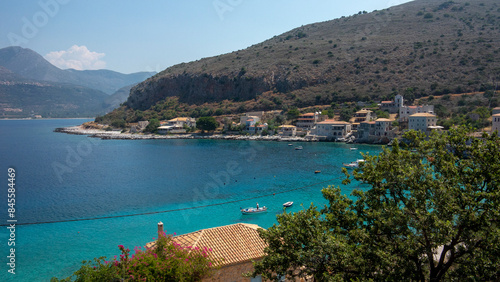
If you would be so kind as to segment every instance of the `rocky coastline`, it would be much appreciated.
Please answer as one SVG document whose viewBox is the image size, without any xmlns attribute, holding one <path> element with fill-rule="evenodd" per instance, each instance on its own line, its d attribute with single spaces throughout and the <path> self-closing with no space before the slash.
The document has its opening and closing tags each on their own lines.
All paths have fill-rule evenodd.
<svg viewBox="0 0 500 282">
<path fill-rule="evenodd" d="M 202 134 L 196 133 L 164 135 L 137 133 L 123 133 L 120 131 L 107 131 L 99 129 L 86 129 L 81 126 L 73 126 L 71 127 L 56 128 L 54 132 L 78 135 L 86 135 L 93 138 L 99 138 L 105 140 L 140 140 L 163 139 L 203 139 L 226 140 L 243 140 L 266 141 L 291 142 L 317 142 L 317 139 L 308 137 L 293 137 L 273 135 L 273 136 L 236 135 L 222 134 Z"/>
</svg>

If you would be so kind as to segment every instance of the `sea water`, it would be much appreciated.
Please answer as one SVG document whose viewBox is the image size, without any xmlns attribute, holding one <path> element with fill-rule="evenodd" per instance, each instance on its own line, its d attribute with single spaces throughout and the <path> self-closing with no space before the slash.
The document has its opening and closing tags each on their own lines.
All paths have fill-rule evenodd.
<svg viewBox="0 0 500 282">
<path fill-rule="evenodd" d="M 163 222 L 166 232 L 179 234 L 241 222 L 255 224 L 266 229 L 277 223 L 275 215 L 283 213 L 283 202 L 294 201 L 294 206 L 286 210 L 292 212 L 314 205 L 321 207 L 327 203 L 320 190 L 330 185 L 339 186 L 347 196 L 354 189 L 367 189 L 357 182 L 347 186 L 340 185 L 343 178 L 341 171 L 342 164 L 361 158 L 361 153 L 379 154 L 380 146 L 356 145 L 359 150 L 350 150 L 354 145 L 335 143 L 295 143 L 291 146 L 285 142 L 210 140 L 102 140 L 81 135 L 71 135 L 52 132 L 55 128 L 81 124 L 87 120 L 60 119 L 56 120 L 0 120 L 0 225 L 1 267 L 0 281 L 49 281 L 51 277 L 63 278 L 69 276 L 81 266 L 81 262 L 95 257 L 119 255 L 118 245 L 122 244 L 128 247 L 143 246 L 156 236 L 158 222 Z M 15 274 L 8 273 L 12 245 L 8 246 L 12 231 L 5 226 L 9 221 L 8 204 L 8 168 L 15 170 L 15 267 Z M 269 208 L 266 214 L 242 215 L 239 209 L 254 206 L 258 203 Z M 304 150 L 295 150 L 295 146 L 302 146 Z"/>
</svg>

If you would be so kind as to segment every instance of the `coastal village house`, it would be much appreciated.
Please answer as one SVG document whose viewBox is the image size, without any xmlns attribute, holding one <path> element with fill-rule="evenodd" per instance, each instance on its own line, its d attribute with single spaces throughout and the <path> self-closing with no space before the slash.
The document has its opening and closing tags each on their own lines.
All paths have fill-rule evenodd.
<svg viewBox="0 0 500 282">
<path fill-rule="evenodd" d="M 301 129 L 306 131 L 310 130 L 315 126 L 317 122 L 320 122 L 325 120 L 326 116 L 321 115 L 321 113 L 317 112 L 313 113 L 309 113 L 303 114 L 298 117 L 296 125 L 298 129 Z"/>
<path fill-rule="evenodd" d="M 278 134 L 285 137 L 292 137 L 296 136 L 296 132 L 297 130 L 296 126 L 290 125 L 282 125 L 278 127 L 280 128 L 279 129 Z"/>
<path fill-rule="evenodd" d="M 370 121 L 372 117 L 373 113 L 372 111 L 366 109 L 362 109 L 362 110 L 356 112 L 352 120 L 353 123 L 360 123 L 366 121 Z"/>
<path fill-rule="evenodd" d="M 375 126 L 376 122 L 374 121 L 364 121 L 366 122 L 361 122 L 357 130 L 357 139 L 362 142 L 366 142 L 370 141 L 370 136 L 375 136 Z"/>
<path fill-rule="evenodd" d="M 433 114 L 434 112 L 434 105 L 420 105 L 418 106 L 405 106 L 400 108 L 399 111 L 399 121 L 402 122 L 408 122 L 411 115 L 418 113 L 426 113 Z"/>
<path fill-rule="evenodd" d="M 266 123 L 262 124 L 255 124 L 250 126 L 246 128 L 248 133 L 253 134 L 261 135 L 263 131 L 268 129 L 268 124 Z"/>
<path fill-rule="evenodd" d="M 264 113 L 263 111 L 259 111 L 257 112 L 248 112 L 244 114 L 244 115 L 240 117 L 240 124 L 246 124 L 248 119 L 253 119 L 255 122 L 256 123 L 262 120 L 263 118 Z"/>
<path fill-rule="evenodd" d="M 441 126 L 437 126 L 437 119 L 436 115 L 428 113 L 417 113 L 410 116 L 408 126 L 409 126 L 409 130 L 415 130 L 423 132 L 427 134 L 434 130 L 441 130 L 442 128 Z"/>
<path fill-rule="evenodd" d="M 375 136 L 386 137 L 394 137 L 395 133 L 392 130 L 392 124 L 394 120 L 382 118 L 380 118 L 375 121 L 375 130 L 374 134 Z"/>
<path fill-rule="evenodd" d="M 131 126 L 131 128 L 130 132 L 133 133 L 141 132 L 149 125 L 149 121 L 139 121 L 137 125 L 135 125 Z"/>
<path fill-rule="evenodd" d="M 496 131 L 498 132 L 498 135 L 500 135 L 500 113 L 499 113 L 492 115 L 492 133 Z"/>
<path fill-rule="evenodd" d="M 326 120 L 321 122 L 316 123 L 316 127 L 313 131 L 313 133 L 318 139 L 331 140 L 335 140 L 341 138 L 346 138 L 351 132 L 351 124 L 347 122 L 342 121 L 338 121 L 331 119 Z"/>
<path fill-rule="evenodd" d="M 182 133 L 186 133 L 185 125 L 187 127 L 196 127 L 196 121 L 194 118 L 186 117 L 180 117 L 169 120 L 158 128 L 158 133 L 161 134 L 173 133 L 174 134 Z"/>
<path fill-rule="evenodd" d="M 493 107 L 492 114 L 492 115 L 499 114 L 500 114 L 500 107 L 495 107 L 494 109 Z"/>
<path fill-rule="evenodd" d="M 395 96 L 394 101 L 382 101 L 380 107 L 381 110 L 384 110 L 390 113 L 396 113 L 399 115 L 398 122 L 408 122 L 411 115 L 418 113 L 425 113 L 434 114 L 434 106 L 432 105 L 404 106 L 404 97 L 399 94 Z"/>
<path fill-rule="evenodd" d="M 252 261 L 261 260 L 265 255 L 264 250 L 266 244 L 257 231 L 260 227 L 256 225 L 252 224 L 237 223 L 237 224 L 205 229 L 190 233 L 173 237 L 173 241 L 183 247 L 201 248 L 205 248 L 213 250 L 209 254 L 210 258 L 220 261 L 219 266 L 220 268 L 213 277 L 202 280 L 204 281 L 242 281 L 255 282 L 262 281 L 261 277 L 251 278 L 243 277 L 243 274 L 254 270 Z M 158 223 L 158 232 L 163 233 L 163 223 Z M 151 242 L 145 246 L 154 248 L 155 242 Z"/>
<path fill-rule="evenodd" d="M 380 107 L 381 110 L 387 111 L 390 113 L 397 113 L 399 112 L 401 107 L 403 107 L 403 98 L 400 94 L 396 95 L 394 101 L 382 101 Z"/>
</svg>

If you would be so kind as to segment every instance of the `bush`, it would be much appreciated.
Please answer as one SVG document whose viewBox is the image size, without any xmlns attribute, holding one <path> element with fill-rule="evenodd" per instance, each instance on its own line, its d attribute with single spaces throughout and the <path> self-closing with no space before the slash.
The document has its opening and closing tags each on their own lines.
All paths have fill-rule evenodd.
<svg viewBox="0 0 500 282">
<path fill-rule="evenodd" d="M 124 128 L 126 127 L 126 123 L 125 120 L 121 119 L 116 119 L 118 120 L 114 120 L 111 124 L 112 127 L 115 128 Z"/>
<path fill-rule="evenodd" d="M 160 123 L 158 119 L 151 119 L 150 121 L 149 119 L 149 124 L 147 126 L 144 131 L 146 132 L 155 133 L 157 132 L 158 128 L 160 125 Z"/>
<path fill-rule="evenodd" d="M 135 247 L 135 255 L 130 255 L 130 249 L 126 248 L 122 245 L 117 246 L 121 252 L 119 259 L 115 258 L 109 261 L 105 261 L 105 257 L 95 258 L 94 261 L 84 261 L 82 267 L 71 276 L 62 280 L 53 277 L 51 281 L 71 281 L 72 276 L 76 276 L 76 281 L 183 281 L 199 281 L 203 278 L 208 277 L 217 269 L 216 265 L 221 262 L 209 258 L 208 254 L 212 249 L 202 248 L 183 247 L 173 241 L 171 235 L 167 235 L 164 233 L 159 236 L 155 246 L 144 250 L 140 247 Z"/>
</svg>

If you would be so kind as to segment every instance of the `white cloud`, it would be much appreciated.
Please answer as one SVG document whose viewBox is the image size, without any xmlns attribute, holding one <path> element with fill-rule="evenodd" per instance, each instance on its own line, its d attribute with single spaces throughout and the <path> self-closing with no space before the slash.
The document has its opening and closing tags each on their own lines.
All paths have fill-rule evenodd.
<svg viewBox="0 0 500 282">
<path fill-rule="evenodd" d="M 78 70 L 91 70 L 102 69 L 106 67 L 106 62 L 100 59 L 105 56 L 105 53 L 101 53 L 93 52 L 89 51 L 86 46 L 80 46 L 74 45 L 67 50 L 57 51 L 51 52 L 45 55 L 45 59 L 54 65 L 62 69 L 66 69 L 70 68 Z"/>
</svg>

